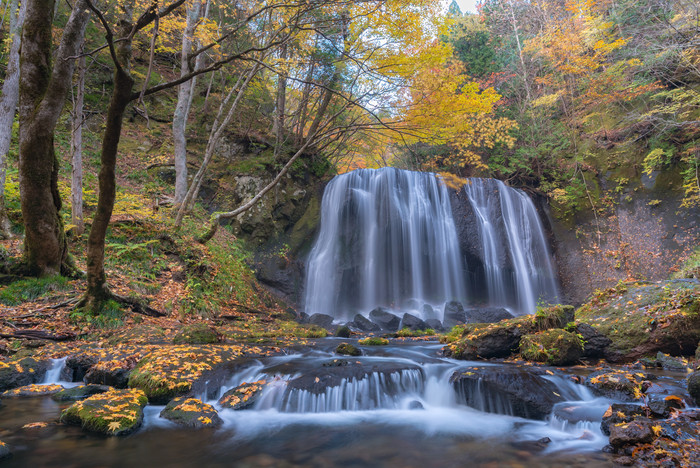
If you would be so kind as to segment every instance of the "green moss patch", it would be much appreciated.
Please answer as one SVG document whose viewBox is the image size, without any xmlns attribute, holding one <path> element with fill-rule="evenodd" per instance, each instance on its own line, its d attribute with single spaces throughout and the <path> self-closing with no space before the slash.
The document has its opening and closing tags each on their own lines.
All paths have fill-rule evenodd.
<svg viewBox="0 0 700 468">
<path fill-rule="evenodd" d="M 380 346 L 387 345 L 389 344 L 389 340 L 385 338 L 377 337 L 369 337 L 360 340 L 359 339 L 358 344 L 366 346 Z"/>
<path fill-rule="evenodd" d="M 88 431 L 108 435 L 126 435 L 139 428 L 143 420 L 143 408 L 148 401 L 144 392 L 137 389 L 130 389 L 126 390 L 112 390 L 75 403 L 61 412 L 60 421 L 66 424 L 77 425 Z"/>
<path fill-rule="evenodd" d="M 529 334 L 522 337 L 519 345 L 521 354 L 524 359 L 546 363 L 550 365 L 567 365 L 575 363 L 581 356 L 583 352 L 583 344 L 580 338 L 576 334 L 560 329 L 553 329 L 533 334 Z"/>
<path fill-rule="evenodd" d="M 219 342 L 219 337 L 216 330 L 203 323 L 197 323 L 185 326 L 177 333 L 173 339 L 173 344 L 211 344 Z"/>
<path fill-rule="evenodd" d="M 223 422 L 214 407 L 195 398 L 179 397 L 174 399 L 161 411 L 160 416 L 181 425 L 193 428 L 216 427 L 220 426 Z"/>
</svg>

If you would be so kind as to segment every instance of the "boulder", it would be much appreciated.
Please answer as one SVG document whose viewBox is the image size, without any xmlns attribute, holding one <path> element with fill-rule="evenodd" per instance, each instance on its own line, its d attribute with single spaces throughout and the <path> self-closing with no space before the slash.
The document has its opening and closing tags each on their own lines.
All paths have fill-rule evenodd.
<svg viewBox="0 0 700 468">
<path fill-rule="evenodd" d="M 583 345 L 578 336 L 561 329 L 552 329 L 534 334 L 529 334 L 522 337 L 519 345 L 521 354 L 524 359 L 545 363 L 551 365 L 571 365 L 578 361 L 582 354 L 583 350 Z"/>
<path fill-rule="evenodd" d="M 90 385 L 82 385 L 62 390 L 52 395 L 52 399 L 59 402 L 83 400 L 91 396 L 107 392 L 111 389 L 110 386 L 89 384 Z"/>
<path fill-rule="evenodd" d="M 583 356 L 590 358 L 602 358 L 605 354 L 608 347 L 613 341 L 603 334 L 599 332 L 593 327 L 585 323 L 576 324 L 575 333 L 580 335 L 583 341 Z"/>
<path fill-rule="evenodd" d="M 177 334 L 173 338 L 173 344 L 211 344 L 219 342 L 220 338 L 216 330 L 204 323 L 197 323 L 183 326 Z"/>
<path fill-rule="evenodd" d="M 118 359 L 103 361 L 99 362 L 88 370 L 83 379 L 86 384 L 106 385 L 111 387 L 124 389 L 128 387 L 129 375 L 136 365 L 136 360 L 128 358 L 123 360 Z"/>
<path fill-rule="evenodd" d="M 78 382 L 83 381 L 84 378 L 89 369 L 99 361 L 99 357 L 95 353 L 86 351 L 70 355 L 66 360 L 64 369 L 62 372 L 61 377 L 67 381 Z"/>
<path fill-rule="evenodd" d="M 444 331 L 444 329 L 443 325 L 441 321 L 437 319 L 427 319 L 425 322 L 426 326 L 428 329 L 432 329 L 436 331 Z"/>
<path fill-rule="evenodd" d="M 513 318 L 513 315 L 504 308 L 496 307 L 484 307 L 482 308 L 478 308 L 468 309 L 465 311 L 466 315 L 466 323 L 494 323 L 499 322 L 502 320 Z"/>
<path fill-rule="evenodd" d="M 366 332 L 371 332 L 380 331 L 382 327 L 380 327 L 365 317 L 359 314 L 358 314 L 353 318 L 353 322 L 358 330 Z"/>
<path fill-rule="evenodd" d="M 331 328 L 334 318 L 329 315 L 318 313 L 311 315 L 308 319 L 308 323 L 324 328 Z"/>
<path fill-rule="evenodd" d="M 564 329 L 569 323 L 574 322 L 575 316 L 575 310 L 573 306 L 569 305 L 557 305 L 538 309 L 534 315 L 534 321 L 538 330 L 546 330 L 554 328 Z"/>
<path fill-rule="evenodd" d="M 631 445 L 645 444 L 651 442 L 655 437 L 650 420 L 637 419 L 631 422 L 618 424 L 610 426 L 610 443 L 613 447 L 618 448 Z"/>
<path fill-rule="evenodd" d="M 700 371 L 696 371 L 690 374 L 688 378 L 688 382 L 687 386 L 688 392 L 695 402 L 696 404 L 700 406 Z"/>
<path fill-rule="evenodd" d="M 63 410 L 60 416 L 60 421 L 65 424 L 78 425 L 87 431 L 108 435 L 126 435 L 136 430 L 141 426 L 143 419 L 143 408 L 148 401 L 143 391 L 135 389 L 126 389 L 124 390 L 113 390 L 93 396 L 78 402 Z M 117 406 L 120 411 L 114 411 Z"/>
<path fill-rule="evenodd" d="M 36 384 L 31 384 L 31 385 L 20 387 L 3 392 L 0 396 L 5 397 L 34 397 L 52 395 L 57 393 L 64 389 L 63 385 L 53 384 L 44 385 Z"/>
<path fill-rule="evenodd" d="M 551 412 L 555 404 L 564 401 L 557 388 L 552 382 L 537 374 L 535 370 L 511 366 L 469 367 L 458 371 L 453 374 L 450 380 L 458 394 L 459 401 L 479 410 L 492 413 L 505 414 L 527 418 L 544 420 Z"/>
<path fill-rule="evenodd" d="M 348 324 L 342 326 L 338 327 L 334 334 L 335 337 L 349 338 L 351 334 L 351 331 Z"/>
<path fill-rule="evenodd" d="M 656 354 L 656 360 L 657 366 L 662 368 L 665 370 L 687 372 L 688 368 L 688 361 L 681 357 L 673 357 L 660 351 Z"/>
<path fill-rule="evenodd" d="M 446 328 L 450 328 L 456 325 L 466 323 L 467 319 L 467 315 L 462 304 L 457 301 L 450 301 L 444 304 L 443 324 Z"/>
<path fill-rule="evenodd" d="M 263 391 L 267 384 L 266 380 L 260 380 L 260 381 L 248 383 L 245 382 L 238 386 L 229 390 L 219 399 L 218 403 L 224 408 L 235 410 L 242 410 L 252 408 L 261 396 Z"/>
<path fill-rule="evenodd" d="M 380 327 L 381 329 L 389 331 L 396 331 L 399 329 L 400 321 L 399 317 L 389 312 L 385 308 L 377 307 L 370 312 L 370 320 Z"/>
<path fill-rule="evenodd" d="M 26 357 L 19 359 L 14 359 L 6 362 L 0 361 L 0 392 L 18 387 L 30 385 L 40 382 L 49 367 L 49 361 L 44 360 L 40 361 L 30 357 Z"/>
<path fill-rule="evenodd" d="M 595 393 L 609 398 L 627 401 L 638 401 L 642 399 L 642 384 L 646 379 L 646 375 L 638 371 L 633 372 L 631 371 L 607 369 L 603 369 L 593 373 L 586 378 L 584 384 L 592 388 Z"/>
<path fill-rule="evenodd" d="M 437 314 L 433 307 L 429 304 L 424 304 L 422 309 L 423 315 L 426 319 L 426 320 L 431 319 L 437 319 Z"/>
<path fill-rule="evenodd" d="M 408 313 L 405 313 L 401 319 L 400 328 L 407 328 L 411 330 L 424 330 L 428 328 L 425 322 L 419 318 L 415 316 Z"/>
<path fill-rule="evenodd" d="M 224 424 L 214 407 L 205 403 L 198 399 L 185 397 L 179 397 L 170 401 L 161 412 L 160 416 L 183 426 L 198 429 L 208 427 L 217 427 Z"/>
<path fill-rule="evenodd" d="M 443 351 L 445 355 L 458 359 L 471 360 L 482 358 L 507 357 L 518 349 L 522 335 L 531 332 L 531 320 L 521 318 L 508 320 L 497 324 L 467 324 L 462 333 L 462 337 L 444 347 Z"/>
<path fill-rule="evenodd" d="M 647 406 L 649 409 L 656 417 L 663 418 L 669 417 L 671 410 L 679 410 L 685 408 L 686 405 L 681 397 L 674 395 L 668 395 L 661 393 L 652 393 L 647 395 Z"/>
<path fill-rule="evenodd" d="M 353 356 L 359 356 L 363 353 L 355 346 L 351 344 L 347 343 L 341 343 L 336 347 L 335 351 L 337 354 Z"/>
<path fill-rule="evenodd" d="M 628 403 L 613 403 L 604 414 L 601 423 L 601 430 L 606 435 L 610 435 L 610 428 L 616 425 L 633 421 L 637 418 L 641 417 L 645 417 L 646 413 L 644 406 Z"/>
</svg>

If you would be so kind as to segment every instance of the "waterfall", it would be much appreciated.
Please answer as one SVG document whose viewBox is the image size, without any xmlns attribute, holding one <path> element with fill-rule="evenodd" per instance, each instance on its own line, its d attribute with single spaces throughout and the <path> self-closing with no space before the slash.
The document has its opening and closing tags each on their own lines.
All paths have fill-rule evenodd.
<svg viewBox="0 0 700 468">
<path fill-rule="evenodd" d="M 350 319 L 356 313 L 365 314 L 377 306 L 399 307 L 409 299 L 416 299 L 424 303 L 441 304 L 449 300 L 463 300 L 467 298 L 460 253 L 452 216 L 448 190 L 433 174 L 384 168 L 377 170 L 362 169 L 335 177 L 327 186 L 323 197 L 320 232 L 308 262 L 306 285 L 306 310 L 307 314 L 322 313 L 334 316 L 337 320 Z"/>
<path fill-rule="evenodd" d="M 532 201 L 521 191 L 509 187 L 499 180 L 474 178 L 469 180 L 464 189 L 473 210 L 479 229 L 483 266 L 487 296 L 489 304 L 509 307 L 519 313 L 533 313 L 539 301 L 550 303 L 558 300 L 558 291 L 555 276 L 542 226 Z"/>
<path fill-rule="evenodd" d="M 464 216 L 475 218 L 466 221 L 475 226 L 466 239 L 458 239 L 449 190 L 434 174 L 385 168 L 376 170 L 363 169 L 337 176 L 328 185 L 323 196 L 320 231 L 307 263 L 305 308 L 308 314 L 322 313 L 333 316 L 337 322 L 351 319 L 356 313 L 366 315 L 376 307 L 403 310 L 419 311 L 424 303 L 440 307 L 446 302 L 456 300 L 467 306 L 482 305 L 504 307 L 515 313 L 533 313 L 538 301 L 553 302 L 557 300 L 557 285 L 542 227 L 532 201 L 521 191 L 510 188 L 500 181 L 489 179 L 470 179 L 463 189 L 471 209 Z M 472 256 L 464 256 L 459 241 L 469 245 Z"/>
</svg>

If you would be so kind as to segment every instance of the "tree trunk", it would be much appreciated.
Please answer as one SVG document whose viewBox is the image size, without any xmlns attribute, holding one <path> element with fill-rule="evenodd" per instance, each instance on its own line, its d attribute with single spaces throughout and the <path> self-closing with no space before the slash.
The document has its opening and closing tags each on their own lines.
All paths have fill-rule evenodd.
<svg viewBox="0 0 700 468">
<path fill-rule="evenodd" d="M 174 114 L 172 127 L 174 144 L 174 159 L 176 175 L 175 184 L 175 207 L 179 206 L 184 201 L 188 186 L 186 143 L 186 127 L 189 111 L 189 106 L 194 84 L 194 79 L 181 84 L 178 88 L 178 100 Z M 179 75 L 184 76 L 190 72 L 188 65 L 188 55 L 192 52 L 193 36 L 200 16 L 201 2 L 195 1 L 189 8 L 187 12 L 186 26 L 182 40 L 181 67 Z"/>
<path fill-rule="evenodd" d="M 8 155 L 11 144 L 12 126 L 19 98 L 19 55 L 21 39 L 21 32 L 26 10 L 26 2 L 23 2 L 18 12 L 18 0 L 12 0 L 10 6 L 10 21 L 9 36 L 12 40 L 0 101 L 0 239 L 11 237 L 11 224 L 7 215 L 5 197 L 4 198 Z"/>
<path fill-rule="evenodd" d="M 74 227 L 75 234 L 79 236 L 84 233 L 83 204 L 83 195 L 82 191 L 83 179 L 82 152 L 82 128 L 84 120 L 84 101 L 86 62 L 85 55 L 79 59 L 78 70 L 78 78 L 76 86 L 77 89 L 73 108 L 72 119 L 71 147 L 72 161 L 71 186 L 71 222 Z"/>
<path fill-rule="evenodd" d="M 278 75 L 278 85 L 276 97 L 276 115 L 273 127 L 273 133 L 276 139 L 276 148 L 279 148 L 284 138 L 285 115 L 286 107 L 286 89 L 287 81 L 286 72 L 283 72 Z M 284 62 L 287 58 L 287 45 L 286 43 L 281 46 L 280 55 L 280 59 Z M 286 64 L 283 63 L 281 67 L 286 68 Z"/>
<path fill-rule="evenodd" d="M 52 17 L 45 12 L 54 10 L 54 0 L 27 0 L 27 9 L 22 35 L 22 55 L 20 63 L 21 84 L 20 91 L 19 179 L 22 214 L 26 232 L 24 247 L 25 260 L 30 274 L 41 276 L 51 275 L 69 271 L 67 247 L 62 219 L 60 215 L 61 201 L 57 186 L 59 162 L 54 149 L 54 130 L 71 85 L 75 61 L 68 58 L 76 55 L 82 43 L 85 29 L 89 16 L 85 0 L 78 0 L 65 27 L 54 66 L 51 72 L 52 28 Z"/>
</svg>

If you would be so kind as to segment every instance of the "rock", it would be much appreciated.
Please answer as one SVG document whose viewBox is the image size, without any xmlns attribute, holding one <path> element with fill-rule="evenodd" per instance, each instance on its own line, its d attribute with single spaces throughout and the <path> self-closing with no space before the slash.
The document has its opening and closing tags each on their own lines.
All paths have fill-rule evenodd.
<svg viewBox="0 0 700 468">
<path fill-rule="evenodd" d="M 590 387 L 598 394 L 609 398 L 627 401 L 633 401 L 642 399 L 642 382 L 646 379 L 646 375 L 640 372 L 631 372 L 620 370 L 604 369 L 593 373 L 586 378 L 585 385 Z"/>
<path fill-rule="evenodd" d="M 521 354 L 524 359 L 529 360 L 546 363 L 550 365 L 567 365 L 574 364 L 581 357 L 583 350 L 583 345 L 578 337 L 574 334 L 561 329 L 552 329 L 534 334 L 529 334 L 522 337 L 519 346 Z"/>
<path fill-rule="evenodd" d="M 457 301 L 448 301 L 444 306 L 443 322 L 445 327 L 449 329 L 455 325 L 466 323 L 467 319 L 467 315 L 461 303 Z"/>
<path fill-rule="evenodd" d="M 136 430 L 141 426 L 143 419 L 143 408 L 148 401 L 143 391 L 135 389 L 127 389 L 125 390 L 113 390 L 93 396 L 78 402 L 63 410 L 60 416 L 60 421 L 65 424 L 79 425 L 85 430 L 106 435 L 126 435 Z M 119 407 L 119 411 L 115 411 L 114 407 Z"/>
<path fill-rule="evenodd" d="M 381 329 L 389 331 L 398 331 L 400 323 L 400 319 L 395 315 L 389 312 L 385 309 L 381 307 L 377 307 L 370 312 L 370 320 L 380 327 Z"/>
<path fill-rule="evenodd" d="M 700 406 L 700 371 L 696 371 L 689 375 L 688 380 L 688 384 L 687 386 L 688 392 L 695 402 L 696 404 Z"/>
<path fill-rule="evenodd" d="M 343 325 L 336 330 L 334 336 L 339 337 L 345 338 L 349 338 L 351 334 L 351 331 L 348 325 Z"/>
<path fill-rule="evenodd" d="M 466 323 L 494 323 L 513 318 L 513 315 L 504 308 L 494 307 L 485 307 L 481 308 L 468 309 L 465 311 L 466 315 Z"/>
<path fill-rule="evenodd" d="M 60 402 L 82 400 L 91 396 L 107 392 L 111 389 L 110 386 L 89 384 L 90 385 L 82 385 L 62 390 L 52 395 L 52 399 Z"/>
<path fill-rule="evenodd" d="M 602 418 L 601 427 L 602 432 L 606 435 L 610 435 L 610 427 L 619 424 L 630 422 L 640 417 L 644 417 L 646 414 L 644 407 L 640 405 L 625 403 L 613 403 L 606 411 Z"/>
<path fill-rule="evenodd" d="M 382 327 L 380 327 L 365 317 L 357 313 L 353 319 L 353 321 L 358 330 L 367 332 L 371 332 L 380 331 Z"/>
<path fill-rule="evenodd" d="M 235 410 L 242 410 L 252 408 L 261 396 L 264 389 L 268 383 L 264 379 L 256 382 L 248 383 L 245 382 L 238 386 L 229 390 L 220 398 L 218 403 L 224 408 Z"/>
<path fill-rule="evenodd" d="M 341 343 L 336 347 L 335 351 L 337 354 L 353 356 L 359 356 L 363 354 L 360 349 L 353 345 L 348 343 Z"/>
<path fill-rule="evenodd" d="M 39 361 L 30 357 L 26 357 L 19 359 L 14 359 L 6 362 L 0 361 L 0 392 L 18 387 L 30 385 L 40 382 L 45 374 L 49 366 L 49 361 Z"/>
<path fill-rule="evenodd" d="M 389 340 L 385 338 L 371 336 L 373 337 L 369 337 L 359 340 L 358 339 L 358 344 L 366 346 L 384 346 L 389 344 Z"/>
<path fill-rule="evenodd" d="M 310 316 L 308 320 L 308 323 L 324 328 L 331 328 L 334 318 L 332 316 L 324 314 L 317 313 Z"/>
<path fill-rule="evenodd" d="M 420 310 L 421 304 L 417 299 L 410 299 L 404 302 L 403 306 L 404 308 L 409 310 L 413 310 L 417 311 Z"/>
<path fill-rule="evenodd" d="M 538 308 L 537 312 L 534 315 L 535 326 L 540 330 L 546 330 L 554 328 L 564 329 L 569 323 L 574 322 L 575 316 L 575 310 L 573 306 L 569 305 L 557 305 L 544 308 Z"/>
<path fill-rule="evenodd" d="M 402 318 L 400 328 L 407 328 L 411 330 L 424 330 L 428 328 L 425 322 L 419 318 L 415 316 L 408 313 L 405 313 Z"/>
<path fill-rule="evenodd" d="M 9 445 L 0 440 L 0 459 L 3 459 L 8 457 L 12 455 L 12 453 Z"/>
<path fill-rule="evenodd" d="M 674 395 L 667 395 L 659 393 L 653 393 L 648 395 L 647 396 L 647 406 L 654 415 L 661 418 L 669 417 L 672 409 L 677 409 L 679 410 L 685 408 L 685 403 L 681 397 Z"/>
<path fill-rule="evenodd" d="M 551 412 L 555 404 L 563 401 L 556 386 L 551 382 L 529 369 L 508 366 L 469 367 L 456 372 L 452 376 L 450 380 L 458 393 L 460 401 L 479 410 L 492 413 L 505 414 L 527 418 L 544 420 Z"/>
<path fill-rule="evenodd" d="M 414 400 L 410 402 L 408 406 L 408 409 L 413 410 L 423 410 L 424 408 L 423 404 L 420 401 Z"/>
<path fill-rule="evenodd" d="M 444 331 L 444 329 L 443 325 L 441 321 L 437 319 L 427 319 L 425 322 L 426 326 L 428 329 L 432 329 L 436 331 Z"/>
<path fill-rule="evenodd" d="M 64 370 L 61 375 L 62 378 L 68 381 L 77 382 L 83 381 L 84 378 L 89 369 L 97 363 L 100 359 L 95 354 L 88 352 L 82 352 L 80 353 L 74 354 L 67 357 Z"/>
<path fill-rule="evenodd" d="M 29 385 L 5 391 L 0 395 L 3 397 L 34 397 L 52 395 L 57 393 L 64 389 L 63 385 L 53 384 L 44 385 L 34 384 Z"/>
<path fill-rule="evenodd" d="M 658 351 L 656 357 L 657 366 L 658 366 L 666 370 L 686 372 L 688 369 L 688 361 L 680 357 L 673 357 L 660 351 Z"/>
<path fill-rule="evenodd" d="M 183 326 L 177 334 L 173 338 L 173 344 L 211 344 L 220 342 L 220 338 L 216 330 L 203 323 L 197 323 Z"/>
<path fill-rule="evenodd" d="M 582 337 L 584 347 L 583 350 L 583 356 L 591 358 L 600 358 L 604 356 L 608 346 L 613 342 L 610 339 L 598 331 L 593 327 L 584 323 L 576 324 L 575 333 Z"/>
<path fill-rule="evenodd" d="M 618 448 L 630 445 L 636 445 L 651 442 L 654 438 L 654 433 L 651 427 L 651 422 L 638 419 L 628 423 L 617 424 L 610 426 L 610 444 L 614 447 Z"/>
<path fill-rule="evenodd" d="M 612 340 L 606 354 L 606 359 L 613 361 L 634 361 L 644 356 L 660 352 L 674 356 L 683 355 L 690 355 L 695 352 L 700 338 L 700 280 L 670 280 L 657 283 L 621 283 L 617 286 L 597 293 L 576 312 L 576 320 L 581 323 L 587 323 Z"/>
<path fill-rule="evenodd" d="M 161 412 L 160 416 L 183 426 L 198 429 L 206 427 L 217 427 L 224 424 L 214 407 L 205 403 L 198 399 L 185 397 L 179 397 L 170 401 Z"/>
<path fill-rule="evenodd" d="M 127 388 L 130 374 L 136 365 L 136 358 L 127 358 L 125 359 L 117 359 L 98 362 L 95 366 L 91 367 L 85 375 L 84 382 L 90 384 L 104 385 L 122 389 Z"/>
<path fill-rule="evenodd" d="M 444 354 L 458 359 L 471 360 L 482 358 L 507 357 L 518 349 L 522 335 L 529 333 L 532 329 L 532 321 L 526 316 L 519 318 L 511 319 L 495 324 L 467 324 L 461 338 L 449 344 L 443 348 Z"/>
<path fill-rule="evenodd" d="M 437 319 L 437 314 L 433 307 L 429 304 L 424 304 L 422 309 L 423 315 L 426 319 L 426 321 L 430 319 Z"/>
</svg>

